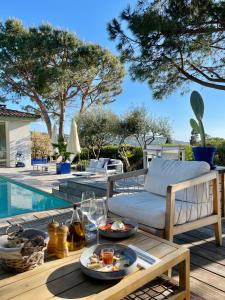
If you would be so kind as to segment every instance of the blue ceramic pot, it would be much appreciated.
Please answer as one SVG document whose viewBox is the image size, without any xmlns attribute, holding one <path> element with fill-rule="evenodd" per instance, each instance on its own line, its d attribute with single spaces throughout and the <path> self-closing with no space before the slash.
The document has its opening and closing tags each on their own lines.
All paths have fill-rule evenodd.
<svg viewBox="0 0 225 300">
<path fill-rule="evenodd" d="M 56 166 L 56 173 L 59 174 L 69 174 L 71 171 L 71 164 L 69 163 L 64 162 L 62 163 L 57 163 Z"/>
<path fill-rule="evenodd" d="M 215 168 L 215 166 L 213 162 L 216 151 L 216 147 L 212 146 L 208 146 L 206 147 L 194 147 L 192 148 L 194 159 L 197 161 L 204 161 L 210 164 L 210 168 L 213 169 Z"/>
</svg>

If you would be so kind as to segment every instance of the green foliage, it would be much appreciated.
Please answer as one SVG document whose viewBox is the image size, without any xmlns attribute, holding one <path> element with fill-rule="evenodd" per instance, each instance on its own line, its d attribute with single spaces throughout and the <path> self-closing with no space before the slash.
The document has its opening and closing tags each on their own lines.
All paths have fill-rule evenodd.
<svg viewBox="0 0 225 300">
<path fill-rule="evenodd" d="M 59 155 L 62 156 L 62 161 L 64 162 L 68 160 L 70 160 L 70 155 L 73 153 L 67 152 L 66 147 L 67 149 L 67 145 L 64 139 L 65 138 L 59 137 L 58 142 L 58 144 L 53 144 L 54 149 L 55 148 L 58 148 Z"/>
<path fill-rule="evenodd" d="M 224 58 L 225 26 L 225 1 L 205 0 L 188 1 L 186 0 L 173 1 L 169 0 L 160 1 L 156 0 L 146 0 L 144 1 L 138 1 L 136 7 L 128 6 L 128 8 L 123 10 L 118 18 L 111 21 L 108 27 L 110 38 L 117 41 L 117 47 L 121 54 L 122 59 L 130 63 L 129 68 L 132 78 L 143 81 L 147 81 L 151 88 L 155 99 L 161 99 L 181 87 L 185 93 L 187 84 L 192 81 L 207 87 L 223 90 L 225 90 L 225 79 L 224 72 L 225 62 Z"/>
<path fill-rule="evenodd" d="M 85 171 L 85 167 L 89 165 L 90 161 L 89 163 L 89 160 L 79 160 L 74 166 L 77 171 Z"/>
<path fill-rule="evenodd" d="M 197 121 L 193 119 L 190 119 L 190 124 L 192 128 L 193 131 L 201 135 L 201 143 L 202 147 L 205 147 L 206 143 L 205 141 L 206 139 L 204 127 L 202 121 L 204 113 L 204 104 L 203 100 L 201 96 L 197 91 L 193 91 L 191 95 L 190 101 L 192 109 L 196 117 Z"/>
<path fill-rule="evenodd" d="M 189 161 L 192 160 L 193 160 L 193 158 L 192 147 L 190 145 L 186 144 L 184 145 L 180 145 L 181 147 L 185 149 L 185 160 Z"/>
<path fill-rule="evenodd" d="M 124 75 L 124 69 L 119 59 L 107 50 L 98 45 L 86 43 L 81 40 L 73 33 L 66 30 L 55 28 L 48 24 L 27 28 L 23 26 L 22 22 L 14 19 L 9 19 L 4 23 L 0 23 L 0 68 L 1 72 L 0 81 L 0 100 L 6 100 L 11 99 L 19 103 L 25 98 L 31 100 L 31 103 L 26 107 L 28 110 L 40 113 L 44 120 L 47 126 L 50 137 L 51 135 L 51 115 L 59 119 L 59 136 L 63 136 L 65 113 L 65 107 L 75 102 L 81 113 L 94 105 L 103 105 L 114 101 L 116 96 L 121 93 L 121 86 Z"/>
<path fill-rule="evenodd" d="M 90 110 L 82 114 L 77 117 L 78 130 L 81 146 L 89 149 L 93 156 L 98 158 L 101 150 L 103 146 L 112 143 L 116 137 L 116 130 L 118 122 L 118 117 L 111 110 L 95 109 L 94 110 Z"/>
<path fill-rule="evenodd" d="M 162 137 L 168 138 L 171 137 L 171 126 L 167 118 L 153 118 L 148 112 L 147 108 L 143 106 L 144 107 L 137 107 L 132 109 L 125 114 L 124 119 L 126 125 L 129 129 L 130 136 L 134 136 L 136 139 L 139 145 L 145 149 L 157 138 Z"/>
</svg>

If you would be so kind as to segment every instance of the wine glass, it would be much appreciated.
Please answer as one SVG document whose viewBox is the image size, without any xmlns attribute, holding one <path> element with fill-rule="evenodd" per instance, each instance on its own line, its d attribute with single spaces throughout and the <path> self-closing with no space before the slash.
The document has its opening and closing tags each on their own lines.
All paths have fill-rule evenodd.
<svg viewBox="0 0 225 300">
<path fill-rule="evenodd" d="M 82 195 L 80 209 L 83 215 L 87 217 L 88 221 L 88 222 L 85 227 L 86 231 L 86 239 L 89 241 L 94 239 L 96 235 L 95 234 L 91 232 L 91 227 L 92 227 L 90 222 L 89 221 L 88 215 L 90 210 L 91 202 L 91 201 L 95 199 L 95 195 L 94 192 L 90 191 L 85 191 L 87 192 L 83 192 Z"/>
<path fill-rule="evenodd" d="M 99 227 L 105 225 L 107 220 L 107 213 L 106 204 L 104 199 L 93 199 L 91 202 L 91 204 L 88 215 L 89 220 L 96 226 L 97 230 L 97 244 L 99 244 Z"/>
</svg>

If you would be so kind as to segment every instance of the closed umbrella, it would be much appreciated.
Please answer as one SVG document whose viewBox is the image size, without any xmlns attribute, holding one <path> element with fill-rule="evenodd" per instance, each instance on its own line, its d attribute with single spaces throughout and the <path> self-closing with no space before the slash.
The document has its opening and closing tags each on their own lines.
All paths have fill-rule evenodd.
<svg viewBox="0 0 225 300">
<path fill-rule="evenodd" d="M 58 141 L 57 128 L 56 124 L 54 124 L 52 132 L 52 137 L 51 141 L 52 139 L 52 144 L 58 144 Z"/>
<path fill-rule="evenodd" d="M 76 118 L 73 118 L 71 124 L 71 128 L 69 137 L 67 145 L 67 151 L 74 154 L 73 158 L 77 155 L 81 153 L 81 151 L 79 139 L 77 129 L 77 125 L 75 119 Z M 71 160 L 72 162 L 72 158 L 71 156 Z"/>
<path fill-rule="evenodd" d="M 52 134 L 52 140 L 51 138 L 52 144 L 58 144 L 58 137 L 57 130 L 57 126 L 58 125 L 54 124 Z M 57 147 L 55 149 L 53 146 L 55 153 L 57 153 L 58 155 L 59 151 Z"/>
</svg>

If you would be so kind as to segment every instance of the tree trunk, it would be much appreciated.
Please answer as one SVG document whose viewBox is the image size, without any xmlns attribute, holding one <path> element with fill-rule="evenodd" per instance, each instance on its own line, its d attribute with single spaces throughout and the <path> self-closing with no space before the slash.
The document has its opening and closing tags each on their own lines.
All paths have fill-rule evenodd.
<svg viewBox="0 0 225 300">
<path fill-rule="evenodd" d="M 41 111 L 41 114 L 43 119 L 46 124 L 47 129 L 49 137 L 51 138 L 52 136 L 52 130 L 51 121 L 46 108 L 45 106 L 40 99 L 37 94 L 35 94 L 31 97 L 34 102 L 36 102 L 36 103 L 39 107 Z"/>
<path fill-rule="evenodd" d="M 119 154 L 123 161 L 125 165 L 125 168 L 127 172 L 131 171 L 131 168 L 128 157 L 127 158 L 126 152 L 123 146 L 119 146 L 118 151 Z"/>
<path fill-rule="evenodd" d="M 62 138 L 63 140 L 64 136 L 64 129 L 65 113 L 65 102 L 62 98 L 60 101 L 60 109 L 59 124 L 59 138 Z"/>
<path fill-rule="evenodd" d="M 99 159 L 100 153 L 101 148 L 97 148 L 97 157 L 95 158 Z"/>
<path fill-rule="evenodd" d="M 93 145 L 92 149 L 91 147 L 92 153 L 95 159 L 96 159 L 97 156 L 95 152 L 95 147 Z"/>
</svg>

